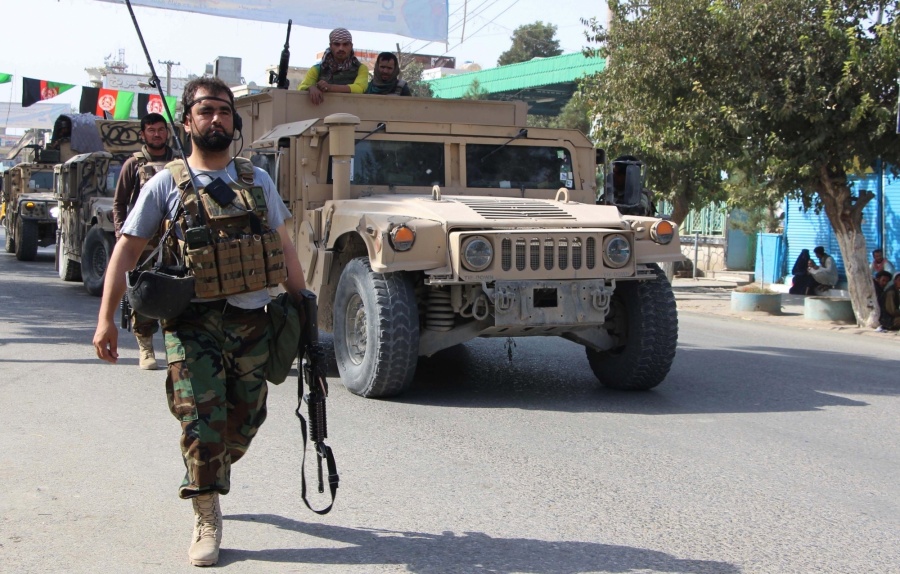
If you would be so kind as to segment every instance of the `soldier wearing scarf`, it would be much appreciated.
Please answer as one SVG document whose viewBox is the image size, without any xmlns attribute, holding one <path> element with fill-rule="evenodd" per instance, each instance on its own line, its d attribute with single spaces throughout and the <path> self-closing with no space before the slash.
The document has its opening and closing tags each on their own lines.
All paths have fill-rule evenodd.
<svg viewBox="0 0 900 574">
<path fill-rule="evenodd" d="M 406 81 L 399 79 L 400 70 L 396 55 L 390 52 L 383 52 L 377 56 L 374 74 L 371 82 L 364 93 L 369 94 L 410 96 L 412 95 Z"/>
<path fill-rule="evenodd" d="M 336 28 L 329 34 L 329 47 L 326 51 L 321 62 L 311 67 L 298 89 L 309 92 L 311 102 L 316 106 L 324 101 L 324 92 L 356 93 L 360 94 L 365 91 L 368 83 L 368 68 L 357 59 L 353 52 L 352 37 L 349 31 L 343 28 Z"/>
</svg>

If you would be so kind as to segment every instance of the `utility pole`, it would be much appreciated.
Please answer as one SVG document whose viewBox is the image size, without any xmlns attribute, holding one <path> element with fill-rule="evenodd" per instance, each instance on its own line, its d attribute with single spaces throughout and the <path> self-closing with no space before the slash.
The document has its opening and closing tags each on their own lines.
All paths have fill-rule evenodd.
<svg viewBox="0 0 900 574">
<path fill-rule="evenodd" d="M 171 74 L 172 66 L 176 65 L 180 65 L 180 62 L 174 62 L 170 60 L 165 61 L 158 61 L 158 63 L 166 65 L 166 95 L 171 95 Z"/>
</svg>

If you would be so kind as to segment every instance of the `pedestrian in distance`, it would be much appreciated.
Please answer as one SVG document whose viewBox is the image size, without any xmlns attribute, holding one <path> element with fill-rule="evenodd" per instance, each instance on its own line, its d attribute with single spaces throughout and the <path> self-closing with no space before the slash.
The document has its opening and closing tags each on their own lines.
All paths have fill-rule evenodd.
<svg viewBox="0 0 900 574">
<path fill-rule="evenodd" d="M 159 113 L 150 113 L 141 118 L 140 137 L 144 144 L 141 150 L 135 153 L 123 163 L 116 185 L 113 203 L 113 220 L 117 239 L 121 235 L 121 231 L 128 213 L 135 204 L 142 188 L 152 176 L 174 158 L 174 152 L 168 144 L 169 132 L 165 118 Z M 139 314 L 131 310 L 131 325 L 138 344 L 140 354 L 139 368 L 146 370 L 156 370 L 158 366 L 153 345 L 153 336 L 160 328 L 157 320 Z M 149 254 L 151 249 L 156 247 L 159 237 L 158 233 L 149 243 L 144 255 Z"/>
<path fill-rule="evenodd" d="M 329 35 L 329 44 L 320 63 L 314 65 L 309 70 L 298 88 L 300 91 L 309 91 L 310 101 L 315 105 L 320 105 L 324 100 L 324 94 L 330 92 L 363 94 L 368 86 L 368 68 L 357 59 L 353 51 L 352 34 L 344 28 L 335 28 Z"/>
<path fill-rule="evenodd" d="M 201 77 L 188 82 L 182 95 L 184 128 L 192 143 L 192 153 L 185 161 L 172 161 L 146 184 L 124 224 L 109 263 L 93 342 L 98 358 L 111 363 L 118 361 L 117 330 L 113 315 L 126 289 L 126 273 L 133 268 L 163 220 L 178 215 L 174 224 L 178 247 L 188 267 L 194 270 L 194 296 L 179 315 L 162 321 L 167 357 L 166 396 L 170 411 L 181 424 L 181 449 L 186 471 L 178 491 L 179 497 L 191 501 L 194 513 L 194 528 L 188 553 L 190 563 L 199 567 L 217 564 L 222 536 L 220 497 L 231 490 L 231 465 L 243 457 L 266 417 L 267 382 L 265 365 L 269 354 L 269 322 L 264 307 L 272 300 L 266 288 L 272 281 L 279 282 L 299 305 L 302 300 L 300 290 L 305 288 L 302 269 L 284 223 L 290 215 L 268 174 L 245 159 L 231 157 L 230 148 L 241 122 L 235 112 L 233 92 L 218 78 Z M 256 289 L 249 286 L 259 273 L 248 274 L 243 268 L 238 281 L 231 268 L 214 268 L 211 282 L 202 257 L 223 247 L 227 250 L 244 241 L 271 246 L 251 252 L 250 264 L 266 256 L 265 279 Z M 283 251 L 282 265 L 269 268 L 268 260 Z M 228 295 L 214 295 L 230 280 L 236 280 Z M 199 217 L 200 211 L 213 212 L 217 217 Z"/>
</svg>

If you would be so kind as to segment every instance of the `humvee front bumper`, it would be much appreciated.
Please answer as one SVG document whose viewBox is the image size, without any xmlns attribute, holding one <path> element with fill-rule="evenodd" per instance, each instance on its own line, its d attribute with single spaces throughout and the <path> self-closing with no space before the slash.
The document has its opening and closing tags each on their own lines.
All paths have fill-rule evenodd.
<svg viewBox="0 0 900 574">
<path fill-rule="evenodd" d="M 614 285 L 601 280 L 576 280 L 558 281 L 536 280 L 510 281 L 496 281 L 492 294 L 495 314 L 495 327 L 580 327 L 603 324 L 609 310 L 610 300 L 614 290 Z"/>
</svg>

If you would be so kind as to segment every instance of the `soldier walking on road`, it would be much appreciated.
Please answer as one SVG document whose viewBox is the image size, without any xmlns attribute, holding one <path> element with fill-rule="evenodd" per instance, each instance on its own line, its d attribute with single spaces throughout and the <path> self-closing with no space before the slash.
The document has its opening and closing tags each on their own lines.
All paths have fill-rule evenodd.
<svg viewBox="0 0 900 574">
<path fill-rule="evenodd" d="M 299 304 L 304 283 L 302 269 L 284 223 L 290 215 L 268 174 L 244 158 L 231 158 L 229 149 L 241 122 L 235 112 L 233 93 L 220 79 L 204 77 L 189 81 L 183 92 L 183 122 L 194 148 L 186 163 L 174 160 L 147 183 L 123 226 L 106 274 L 97 327 L 93 341 L 98 358 L 116 363 L 118 331 L 113 317 L 126 288 L 126 273 L 132 269 L 164 219 L 178 215 L 175 224 L 179 247 L 189 267 L 195 270 L 194 297 L 179 316 L 162 321 L 168 364 L 166 391 L 169 409 L 182 425 L 181 446 L 186 472 L 178 492 L 181 498 L 191 500 L 194 512 L 194 530 L 188 555 L 193 566 L 216 565 L 223 531 L 219 495 L 230 492 L 230 466 L 244 455 L 266 416 L 267 387 L 265 366 L 269 353 L 269 321 L 264 308 L 270 301 L 267 285 L 280 283 Z M 241 257 L 237 277 L 233 267 L 219 269 L 217 263 L 200 265 L 200 255 L 243 247 L 245 242 L 250 250 L 247 260 Z M 253 263 L 266 260 L 263 273 Z M 198 214 L 212 210 L 216 217 L 202 217 Z M 278 266 L 268 263 L 280 257 Z M 230 288 L 222 295 L 223 284 Z"/>
<path fill-rule="evenodd" d="M 144 184 L 170 161 L 175 158 L 173 151 L 168 144 L 168 128 L 164 117 L 157 113 L 149 113 L 142 118 L 140 134 L 144 144 L 142 149 L 126 160 L 122 166 L 116 186 L 113 205 L 113 215 L 116 237 L 120 237 L 127 214 L 135 204 Z M 140 351 L 139 368 L 146 370 L 154 370 L 158 367 L 153 346 L 153 337 L 160 327 L 157 320 L 139 315 L 132 310 L 131 323 Z M 145 253 L 149 254 L 159 240 L 155 237 L 156 242 L 151 240 Z"/>
</svg>

